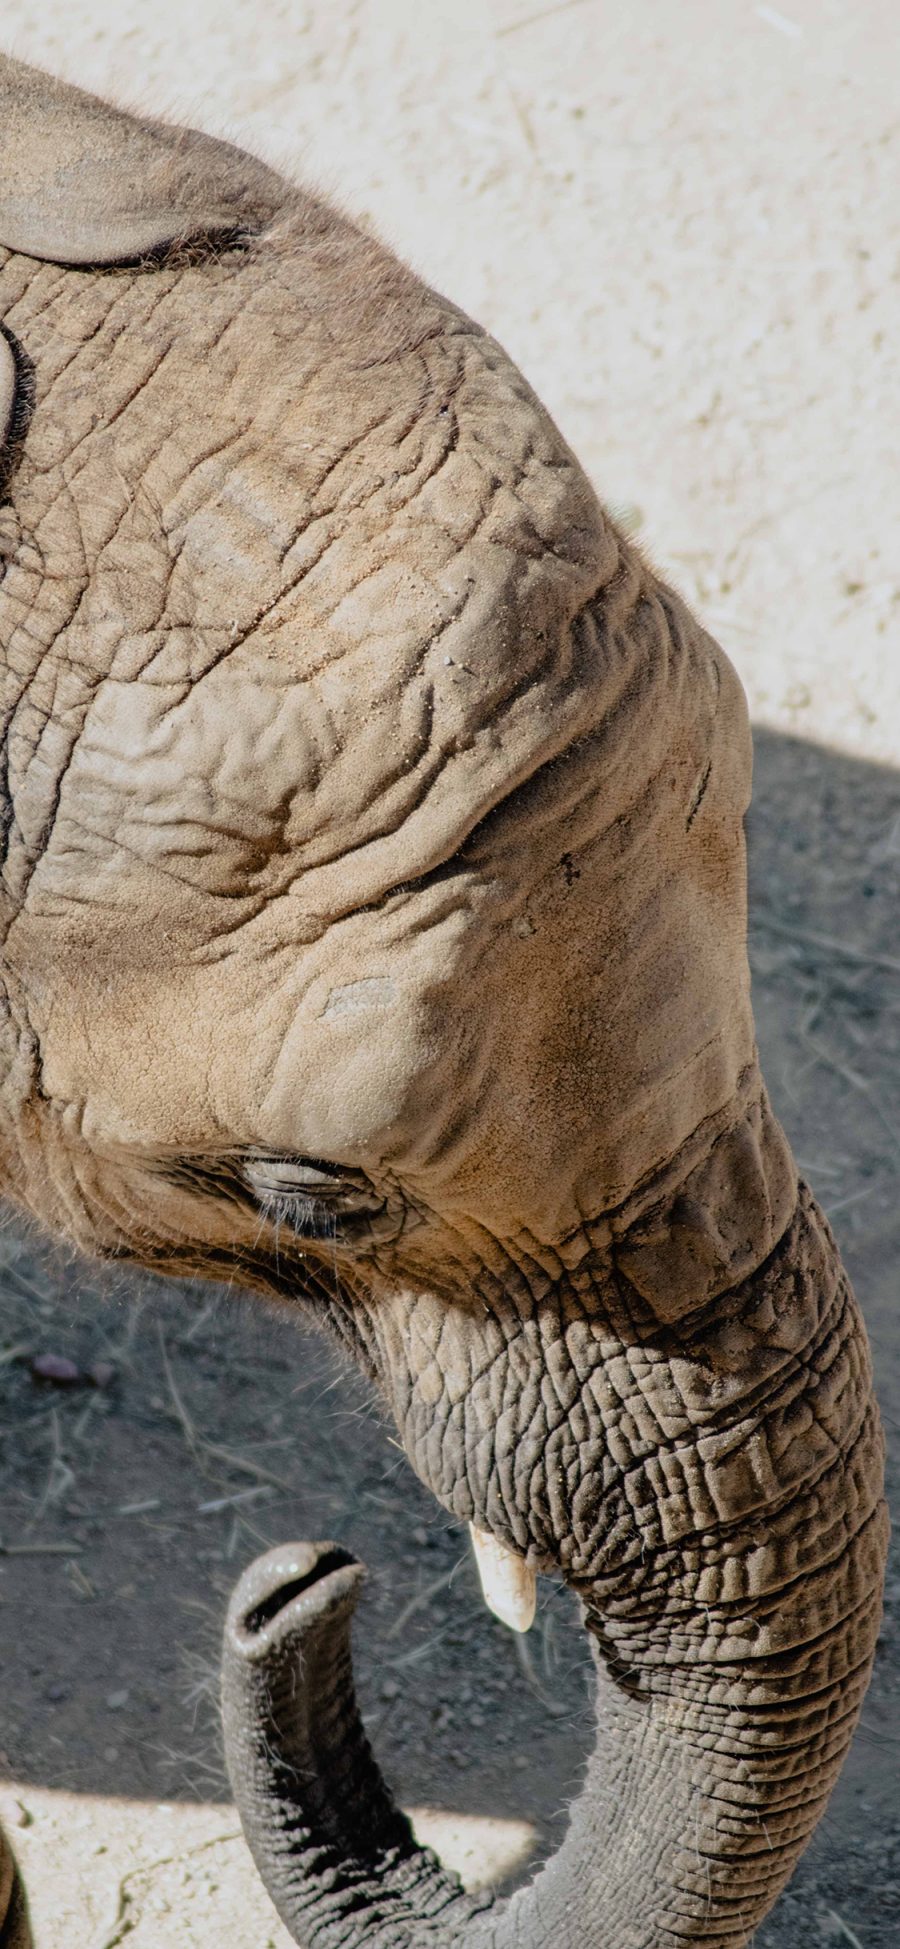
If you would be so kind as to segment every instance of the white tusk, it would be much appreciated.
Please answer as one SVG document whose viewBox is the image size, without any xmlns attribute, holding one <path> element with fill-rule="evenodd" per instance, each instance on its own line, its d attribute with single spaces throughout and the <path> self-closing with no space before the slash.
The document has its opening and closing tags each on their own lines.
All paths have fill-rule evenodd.
<svg viewBox="0 0 900 1949">
<path fill-rule="evenodd" d="M 536 1575 L 524 1561 L 491 1534 L 478 1529 L 470 1523 L 469 1528 L 484 1599 L 488 1607 L 500 1621 L 517 1632 L 526 1633 L 534 1620 L 536 1606 Z"/>
</svg>

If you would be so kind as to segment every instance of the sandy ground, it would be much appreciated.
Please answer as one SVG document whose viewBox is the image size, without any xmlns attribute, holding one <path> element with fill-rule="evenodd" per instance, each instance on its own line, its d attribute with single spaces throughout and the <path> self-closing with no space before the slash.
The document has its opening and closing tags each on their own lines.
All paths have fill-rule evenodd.
<svg viewBox="0 0 900 1949">
<path fill-rule="evenodd" d="M 504 340 L 551 407 L 603 493 L 709 621 L 739 667 L 759 726 L 756 804 L 751 831 L 754 975 L 763 1054 L 776 1104 L 842 1239 L 869 1321 L 890 1438 L 900 1425 L 900 1330 L 896 1308 L 900 1143 L 900 574 L 896 553 L 897 84 L 894 9 L 883 0 L 786 0 L 785 8 L 724 0 L 571 0 L 544 8 L 527 0 L 335 0 L 326 5 L 113 0 L 3 0 L 2 44 L 137 105 L 178 114 L 242 141 L 339 197 Z M 444 1819 L 440 1845 L 473 1878 L 506 1875 L 557 1837 L 591 1731 L 584 1654 L 563 1594 L 545 1588 L 535 1633 L 519 1646 L 481 1611 L 464 1540 L 427 1504 L 365 1400 L 290 1323 L 197 1291 L 103 1284 L 11 1232 L 4 1235 L 0 1335 L 5 1487 L 0 1513 L 5 1805 L 34 1889 L 40 1946 L 266 1949 L 284 1942 L 238 1842 L 221 1775 L 214 1710 L 215 1644 L 224 1596 L 237 1568 L 269 1539 L 333 1530 L 367 1557 L 374 1571 L 360 1647 L 361 1685 L 380 1749 L 404 1800 Z M 815 1844 L 759 1939 L 759 1949 L 889 1949 L 900 1932 L 900 1840 L 897 1817 L 900 1573 L 894 1569 L 876 1675 L 853 1756 Z M 23 1357 L 41 1349 L 115 1361 L 119 1379 L 104 1393 L 37 1390 Z"/>
</svg>

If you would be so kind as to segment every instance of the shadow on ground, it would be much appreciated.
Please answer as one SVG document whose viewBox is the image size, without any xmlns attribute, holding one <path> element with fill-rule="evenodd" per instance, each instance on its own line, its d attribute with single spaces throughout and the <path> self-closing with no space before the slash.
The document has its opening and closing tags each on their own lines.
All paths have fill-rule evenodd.
<svg viewBox="0 0 900 1949">
<path fill-rule="evenodd" d="M 19 1781 L 155 1801 L 225 1798 L 216 1719 L 217 1645 L 225 1597 L 240 1567 L 267 1544 L 297 1535 L 336 1536 L 366 1559 L 372 1574 L 358 1636 L 360 1687 L 376 1747 L 403 1801 L 535 1822 L 544 1847 L 557 1840 L 591 1735 L 590 1670 L 572 1607 L 563 1592 L 544 1584 L 536 1630 L 515 1640 L 482 1609 L 465 1538 L 419 1488 L 367 1395 L 287 1313 L 207 1289 L 99 1277 L 11 1227 L 0 1238 L 0 1381 L 3 1387 L 0 1594 L 3 1628 L 1 1767 Z M 900 942 L 900 776 L 760 731 L 751 830 L 751 942 L 759 1035 L 769 1088 L 807 1175 L 834 1221 L 868 1319 L 890 1443 L 900 1424 L 900 1323 L 895 1299 L 900 1248 Z M 900 1856 L 895 1789 L 900 1752 L 900 1574 L 894 1568 L 876 1674 L 854 1751 L 829 1812 L 791 1887 L 757 1938 L 759 1949 L 805 1949 L 832 1939 L 882 1949 L 898 1939 Z M 104 1388 L 37 1385 L 26 1362 L 40 1352 L 114 1365 L 117 1378 Z"/>
</svg>

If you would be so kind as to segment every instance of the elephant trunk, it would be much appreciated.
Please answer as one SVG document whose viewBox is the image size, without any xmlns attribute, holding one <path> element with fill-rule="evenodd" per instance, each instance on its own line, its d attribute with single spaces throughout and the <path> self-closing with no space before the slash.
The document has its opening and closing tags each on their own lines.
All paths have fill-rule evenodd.
<svg viewBox="0 0 900 1949">
<path fill-rule="evenodd" d="M 235 1588 L 226 1620 L 222 1673 L 223 1719 L 228 1770 L 245 1834 L 259 1872 L 283 1920 L 298 1943 L 350 1945 L 374 1934 L 395 1945 L 407 1941 L 413 1916 L 425 1932 L 449 1921 L 448 1909 L 462 1922 L 476 1906 L 430 1852 L 418 1846 L 407 1818 L 394 1803 L 372 1753 L 356 1706 L 350 1650 L 350 1626 L 365 1571 L 349 1553 L 332 1543 L 301 1543 L 276 1548 L 252 1563 Z"/>
<path fill-rule="evenodd" d="M 437 1943 L 475 1949 L 684 1949 L 741 1949 L 771 1905 L 816 1824 L 839 1771 L 865 1692 L 877 1631 L 887 1525 L 880 1493 L 882 1442 L 871 1390 L 864 1329 L 827 1228 L 807 1193 L 777 1251 L 716 1314 L 735 1359 L 746 1360 L 742 1322 L 765 1314 L 767 1335 L 782 1334 L 787 1362 L 777 1382 L 752 1358 L 753 1433 L 739 1423 L 699 1429 L 691 1447 L 670 1443 L 645 1462 L 660 1500 L 718 1510 L 666 1549 L 649 1541 L 638 1560 L 617 1561 L 615 1538 L 594 1577 L 577 1583 L 597 1661 L 599 1735 L 563 1846 L 530 1884 L 507 1901 L 474 1900 L 416 1843 L 381 1780 L 355 1708 L 349 1650 L 350 1622 L 361 1568 L 333 1545 L 300 1545 L 265 1557 L 244 1576 L 231 1606 L 225 1638 L 224 1709 L 229 1771 L 247 1837 L 264 1880 L 288 1928 L 304 1949 L 422 1949 Z M 797 1334 L 798 1298 L 815 1285 L 822 1333 L 801 1343 Z"/>
</svg>

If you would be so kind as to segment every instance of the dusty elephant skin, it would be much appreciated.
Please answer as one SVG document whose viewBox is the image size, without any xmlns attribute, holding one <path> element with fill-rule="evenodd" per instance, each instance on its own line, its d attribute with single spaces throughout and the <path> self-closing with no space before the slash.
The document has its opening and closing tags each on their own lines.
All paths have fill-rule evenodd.
<svg viewBox="0 0 900 1949">
<path fill-rule="evenodd" d="M 874 1651 L 885 1540 L 881 1446 L 863 1327 L 827 1225 L 796 1173 L 758 1076 L 746 962 L 743 828 L 751 763 L 744 700 L 726 658 L 607 518 L 552 423 L 497 345 L 352 226 L 251 159 L 205 137 L 136 121 L 0 57 L 0 642 L 4 667 L 1 1173 L 10 1198 L 91 1252 L 242 1280 L 302 1308 L 340 1339 L 382 1390 L 413 1466 L 445 1506 L 579 1592 L 598 1656 L 598 1745 L 562 1851 L 508 1905 L 476 1903 L 413 1841 L 380 1778 L 353 1704 L 348 1631 L 360 1571 L 338 1546 L 297 1545 L 256 1566 L 235 1597 L 226 1633 L 224 1713 L 235 1791 L 261 1873 L 298 1943 L 633 1949 L 746 1944 L 823 1811 L 854 1727 Z M 3 1949 L 28 1941 L 8 1863 Z"/>
</svg>

